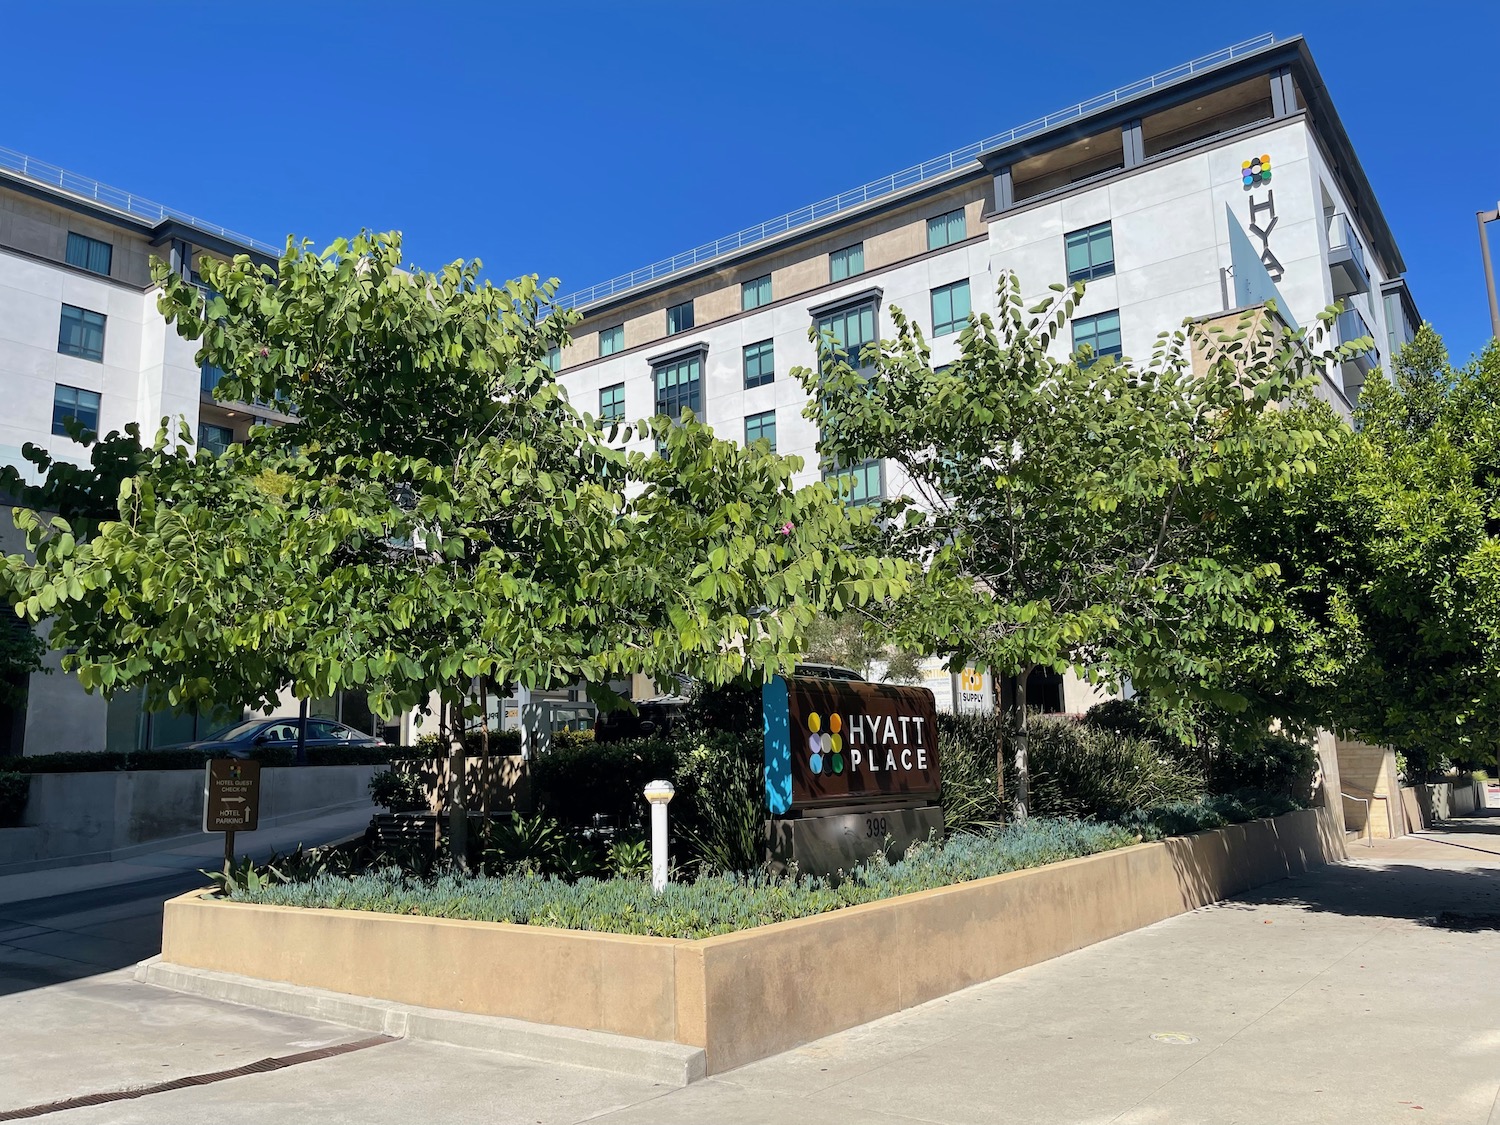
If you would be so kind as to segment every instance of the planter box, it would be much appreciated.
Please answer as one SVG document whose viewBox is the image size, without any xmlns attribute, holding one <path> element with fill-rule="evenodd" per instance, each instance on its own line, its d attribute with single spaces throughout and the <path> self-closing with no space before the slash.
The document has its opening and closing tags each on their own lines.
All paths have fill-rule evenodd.
<svg viewBox="0 0 1500 1125">
<path fill-rule="evenodd" d="M 700 940 L 637 937 L 519 925 L 221 902 L 195 892 L 166 903 L 162 961 L 404 1003 L 670 1041 L 705 1049 L 707 1073 L 718 1073 L 1345 856 L 1343 840 L 1326 810 L 1316 809 L 861 905 L 816 916 Z"/>
<path fill-rule="evenodd" d="M 158 849 L 176 841 L 185 842 L 201 835 L 203 796 L 203 770 L 188 769 L 33 774 L 22 827 L 0 830 L 0 874 L 63 865 L 115 860 Z M 368 783 L 377 766 L 266 767 L 261 774 L 260 827 L 266 828 L 331 809 L 369 804 Z"/>
</svg>

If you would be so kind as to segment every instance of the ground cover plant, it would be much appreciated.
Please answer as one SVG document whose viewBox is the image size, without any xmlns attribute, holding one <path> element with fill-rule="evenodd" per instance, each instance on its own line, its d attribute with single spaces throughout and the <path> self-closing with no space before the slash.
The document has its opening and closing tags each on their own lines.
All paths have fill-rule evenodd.
<svg viewBox="0 0 1500 1125">
<path fill-rule="evenodd" d="M 427 879 L 389 867 L 350 877 L 323 874 L 302 882 L 239 881 L 228 889 L 233 901 L 517 923 L 606 932 L 681 938 L 706 937 L 1106 851 L 1138 842 L 1139 832 L 1119 825 L 1036 818 L 986 833 L 956 835 L 943 842 L 914 845 L 900 861 L 888 862 L 878 857 L 837 879 L 764 873 L 705 875 L 688 882 L 672 882 L 659 897 L 641 877 L 562 879 L 528 875 L 493 877 L 449 873 Z"/>
</svg>

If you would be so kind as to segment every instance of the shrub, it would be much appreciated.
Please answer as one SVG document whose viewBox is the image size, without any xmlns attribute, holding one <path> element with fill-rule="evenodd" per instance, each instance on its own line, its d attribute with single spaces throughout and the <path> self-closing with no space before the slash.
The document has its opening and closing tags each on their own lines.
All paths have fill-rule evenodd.
<svg viewBox="0 0 1500 1125">
<path fill-rule="evenodd" d="M 428 810 L 427 788 L 423 781 L 410 767 L 410 763 L 398 763 L 391 768 L 375 773 L 371 778 L 368 786 L 372 802 L 393 812 Z"/>
<path fill-rule="evenodd" d="M 17 826 L 21 823 L 29 795 L 30 775 L 17 772 L 5 771 L 0 773 L 0 828 Z"/>
<path fill-rule="evenodd" d="M 1318 763 L 1314 747 L 1297 739 L 1281 734 L 1252 734 L 1225 740 L 1211 755 L 1210 789 L 1220 794 L 1249 789 L 1304 801 L 1310 794 Z"/>
<path fill-rule="evenodd" d="M 988 833 L 956 835 L 942 844 L 917 844 L 897 863 L 876 859 L 838 880 L 768 875 L 704 875 L 689 883 L 672 883 L 658 896 L 639 878 L 582 879 L 576 883 L 536 876 L 472 877 L 451 873 L 429 880 L 388 869 L 349 878 L 324 874 L 307 882 L 226 888 L 233 899 L 288 906 L 362 910 L 562 927 L 574 929 L 683 938 L 711 936 L 1094 853 L 1135 843 L 1137 834 L 1113 825 L 1035 819 Z"/>
<path fill-rule="evenodd" d="M 715 873 L 752 871 L 762 864 L 766 848 L 765 825 L 768 815 L 765 799 L 763 742 L 759 736 L 752 739 L 746 736 L 699 740 L 679 762 L 678 783 L 681 796 L 674 795 L 672 806 L 678 825 L 677 835 L 691 859 L 702 870 Z"/>
<path fill-rule="evenodd" d="M 996 826 L 1009 815 L 999 799 L 996 780 L 997 748 L 1003 722 L 997 714 L 956 714 L 940 712 L 938 716 L 938 748 L 942 787 L 941 800 L 948 832 L 972 830 Z"/>
<path fill-rule="evenodd" d="M 670 740 L 644 739 L 607 743 L 582 742 L 554 745 L 549 753 L 535 757 L 530 762 L 532 793 L 537 811 L 554 818 L 566 827 L 593 828 L 604 824 L 621 830 L 640 829 L 649 815 L 643 793 L 646 783 L 659 778 L 676 779 L 678 761 L 687 749 L 686 744 Z"/>
<path fill-rule="evenodd" d="M 490 755 L 518 755 L 521 751 L 521 732 L 517 729 L 499 731 L 490 730 L 488 742 Z M 428 733 L 418 737 L 412 746 L 413 755 L 431 758 L 447 758 L 450 751 L 448 740 L 438 733 Z M 475 729 L 464 733 L 461 737 L 466 756 L 480 756 L 483 751 L 481 733 Z"/>
<path fill-rule="evenodd" d="M 1063 719 L 1038 717 L 1030 722 L 1029 758 L 1031 773 L 1031 809 L 1032 815 L 1114 819 L 1136 808 L 1167 802 L 1194 799 L 1205 791 L 1202 775 L 1168 755 L 1150 741 Z"/>
<path fill-rule="evenodd" d="M 1120 818 L 1121 825 L 1141 833 L 1144 838 L 1153 839 L 1208 830 L 1263 817 L 1275 817 L 1306 806 L 1286 796 L 1257 790 L 1242 790 L 1236 793 L 1212 795 L 1195 801 L 1170 801 L 1131 811 Z"/>
</svg>

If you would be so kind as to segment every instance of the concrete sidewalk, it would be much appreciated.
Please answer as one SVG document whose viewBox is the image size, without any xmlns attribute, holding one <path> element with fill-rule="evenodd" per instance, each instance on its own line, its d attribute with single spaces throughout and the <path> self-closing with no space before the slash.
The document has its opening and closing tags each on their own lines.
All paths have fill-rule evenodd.
<svg viewBox="0 0 1500 1125">
<path fill-rule="evenodd" d="M 163 901 L 208 882 L 199 871 L 222 866 L 223 836 L 205 835 L 193 843 L 114 862 L 64 867 L 0 877 L 0 995 L 130 966 L 160 951 Z M 287 852 L 300 843 L 311 845 L 338 840 L 360 832 L 370 820 L 372 806 L 328 814 L 273 829 L 240 835 L 236 851 L 263 859 L 274 851 Z"/>
<path fill-rule="evenodd" d="M 1417 838 L 1352 849 L 1357 858 L 1121 937 L 682 1089 L 655 1087 L 645 1080 L 405 1040 L 274 1071 L 46 1116 L 60 1123 L 232 1121 L 249 1125 L 314 1120 L 406 1124 L 416 1115 L 448 1123 L 572 1123 L 764 1122 L 808 1118 L 822 1124 L 1005 1123 L 1457 1122 L 1500 1125 L 1500 929 L 1452 929 L 1432 923 L 1441 914 L 1458 926 L 1500 926 L 1500 822 L 1500 818 L 1467 820 Z M 0 999 L 0 1025 L 25 1032 L 0 1038 L 0 1109 L 231 1066 L 307 1044 L 341 1042 L 362 1033 L 149 988 L 116 973 Z M 473 966 L 472 971 L 525 972 L 525 965 Z"/>
</svg>

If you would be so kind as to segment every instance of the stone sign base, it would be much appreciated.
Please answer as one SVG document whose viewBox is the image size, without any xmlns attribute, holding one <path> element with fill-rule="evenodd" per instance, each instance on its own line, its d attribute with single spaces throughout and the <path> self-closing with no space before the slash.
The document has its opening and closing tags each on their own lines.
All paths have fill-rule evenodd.
<svg viewBox="0 0 1500 1125">
<path fill-rule="evenodd" d="M 845 809 L 793 818 L 775 818 L 768 822 L 769 847 L 773 862 L 782 865 L 795 864 L 799 873 L 825 875 L 847 870 L 882 851 L 893 861 L 900 858 L 914 841 L 944 838 L 944 818 L 940 805 L 914 807 Z"/>
</svg>

